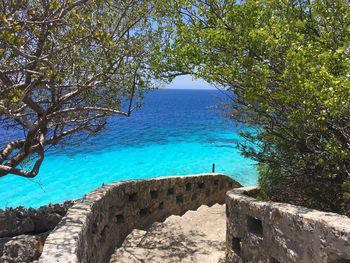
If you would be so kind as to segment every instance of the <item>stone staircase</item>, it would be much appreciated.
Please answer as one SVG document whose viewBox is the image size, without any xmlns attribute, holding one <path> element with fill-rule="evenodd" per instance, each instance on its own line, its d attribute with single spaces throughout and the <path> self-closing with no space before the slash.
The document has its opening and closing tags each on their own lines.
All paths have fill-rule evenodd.
<svg viewBox="0 0 350 263">
<path fill-rule="evenodd" d="M 216 204 L 210 207 L 203 205 L 195 211 L 189 211 L 181 216 L 170 216 L 163 223 L 156 222 L 148 230 L 135 230 L 129 234 L 120 248 L 116 249 L 110 260 L 110 263 L 183 263 L 191 262 L 210 263 L 225 262 L 225 246 L 226 226 L 225 205 Z"/>
</svg>

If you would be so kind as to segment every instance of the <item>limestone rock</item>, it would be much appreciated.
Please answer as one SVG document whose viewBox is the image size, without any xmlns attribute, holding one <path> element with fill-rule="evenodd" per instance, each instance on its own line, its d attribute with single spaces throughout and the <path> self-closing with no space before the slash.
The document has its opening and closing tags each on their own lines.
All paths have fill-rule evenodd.
<svg viewBox="0 0 350 263">
<path fill-rule="evenodd" d="M 46 206 L 41 207 L 38 209 L 20 207 L 16 208 L 9 208 L 4 210 L 0 210 L 0 238 L 5 237 L 11 237 L 23 234 L 35 234 L 45 232 L 51 230 L 58 224 L 69 208 L 73 205 L 74 201 L 68 201 L 62 204 L 50 204 Z"/>
<path fill-rule="evenodd" d="M 17 262 L 31 262 L 38 259 L 43 249 L 44 243 L 49 233 L 48 232 L 37 235 L 22 235 L 18 236 L 8 239 L 3 239 L 0 242 L 0 252 L 2 247 L 2 255 L 0 258 L 0 262 L 8 263 Z"/>
</svg>

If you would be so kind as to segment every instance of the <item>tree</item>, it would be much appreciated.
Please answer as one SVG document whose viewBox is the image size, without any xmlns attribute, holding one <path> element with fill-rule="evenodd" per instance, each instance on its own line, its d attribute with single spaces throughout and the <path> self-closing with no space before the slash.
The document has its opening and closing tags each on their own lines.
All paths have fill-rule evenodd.
<svg viewBox="0 0 350 263">
<path fill-rule="evenodd" d="M 140 105 L 143 91 L 152 88 L 152 73 L 148 68 L 148 58 L 151 39 L 149 18 L 153 8 L 149 1 L 135 0 L 122 1 L 118 0 L 2 0 L 0 4 L 0 128 L 6 131 L 17 131 L 18 138 L 0 138 L 0 177 L 10 173 L 31 178 L 36 176 L 43 161 L 46 147 L 69 139 L 72 135 L 95 134 L 105 126 L 108 116 L 117 115 L 129 116 L 132 110 Z M 129 100 L 127 109 L 123 110 L 123 104 Z"/>
<path fill-rule="evenodd" d="M 350 7 L 348 1 L 304 0 L 249 0 L 237 2 L 232 0 L 185 0 L 164 4 L 160 10 L 164 17 L 159 22 L 158 29 L 164 36 L 164 42 L 154 46 L 161 55 L 159 60 L 172 74 L 189 73 L 201 77 L 220 88 L 234 90 L 235 97 L 227 109 L 229 115 L 239 123 L 243 123 L 247 127 L 241 134 L 247 140 L 239 146 L 243 153 L 259 163 L 259 179 L 262 198 L 277 201 L 289 202 L 350 215 L 350 46 Z"/>
</svg>

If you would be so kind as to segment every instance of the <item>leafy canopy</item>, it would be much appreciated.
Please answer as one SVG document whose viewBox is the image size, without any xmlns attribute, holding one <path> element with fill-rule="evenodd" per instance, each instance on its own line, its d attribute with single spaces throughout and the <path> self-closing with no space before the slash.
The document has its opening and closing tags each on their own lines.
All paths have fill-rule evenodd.
<svg viewBox="0 0 350 263">
<path fill-rule="evenodd" d="M 222 88 L 235 91 L 235 97 L 227 109 L 229 115 L 238 122 L 246 125 L 250 128 L 242 134 L 247 140 L 240 147 L 245 155 L 258 161 L 259 165 L 261 192 L 264 198 L 280 201 L 287 201 L 303 205 L 349 214 L 350 185 L 350 7 L 347 0 L 332 1 L 320 0 L 246 0 L 238 3 L 232 0 L 181 0 L 171 3 L 165 3 L 159 11 L 163 16 L 158 25 L 158 29 L 164 37 L 156 47 L 160 55 L 159 62 L 173 75 L 189 73 L 202 78 Z"/>
<path fill-rule="evenodd" d="M 0 126 L 3 131 L 15 131 L 15 138 L 0 138 L 0 177 L 10 173 L 28 177 L 36 176 L 43 161 L 45 150 L 48 146 L 56 144 L 74 135 L 94 135 L 104 127 L 108 116 L 117 114 L 129 116 L 134 106 L 138 107 L 144 91 L 154 86 L 152 73 L 149 69 L 149 56 L 152 37 L 150 17 L 154 6 L 150 1 L 132 0 L 125 1 L 117 0 L 20 0 L 5 0 L 0 2 Z M 130 101 L 126 110 L 122 108 L 124 101 Z"/>
</svg>

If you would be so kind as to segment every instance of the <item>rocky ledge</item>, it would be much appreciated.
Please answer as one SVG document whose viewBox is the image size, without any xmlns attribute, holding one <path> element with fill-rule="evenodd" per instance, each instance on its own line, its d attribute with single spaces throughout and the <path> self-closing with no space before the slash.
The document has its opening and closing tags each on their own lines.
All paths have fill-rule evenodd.
<svg viewBox="0 0 350 263">
<path fill-rule="evenodd" d="M 74 201 L 67 201 L 61 204 L 50 204 L 37 209 L 20 207 L 16 208 L 9 208 L 4 210 L 0 210 L 0 262 L 32 262 L 40 257 L 44 243 L 48 235 L 56 226 L 66 214 L 68 209 L 74 204 Z"/>
</svg>

